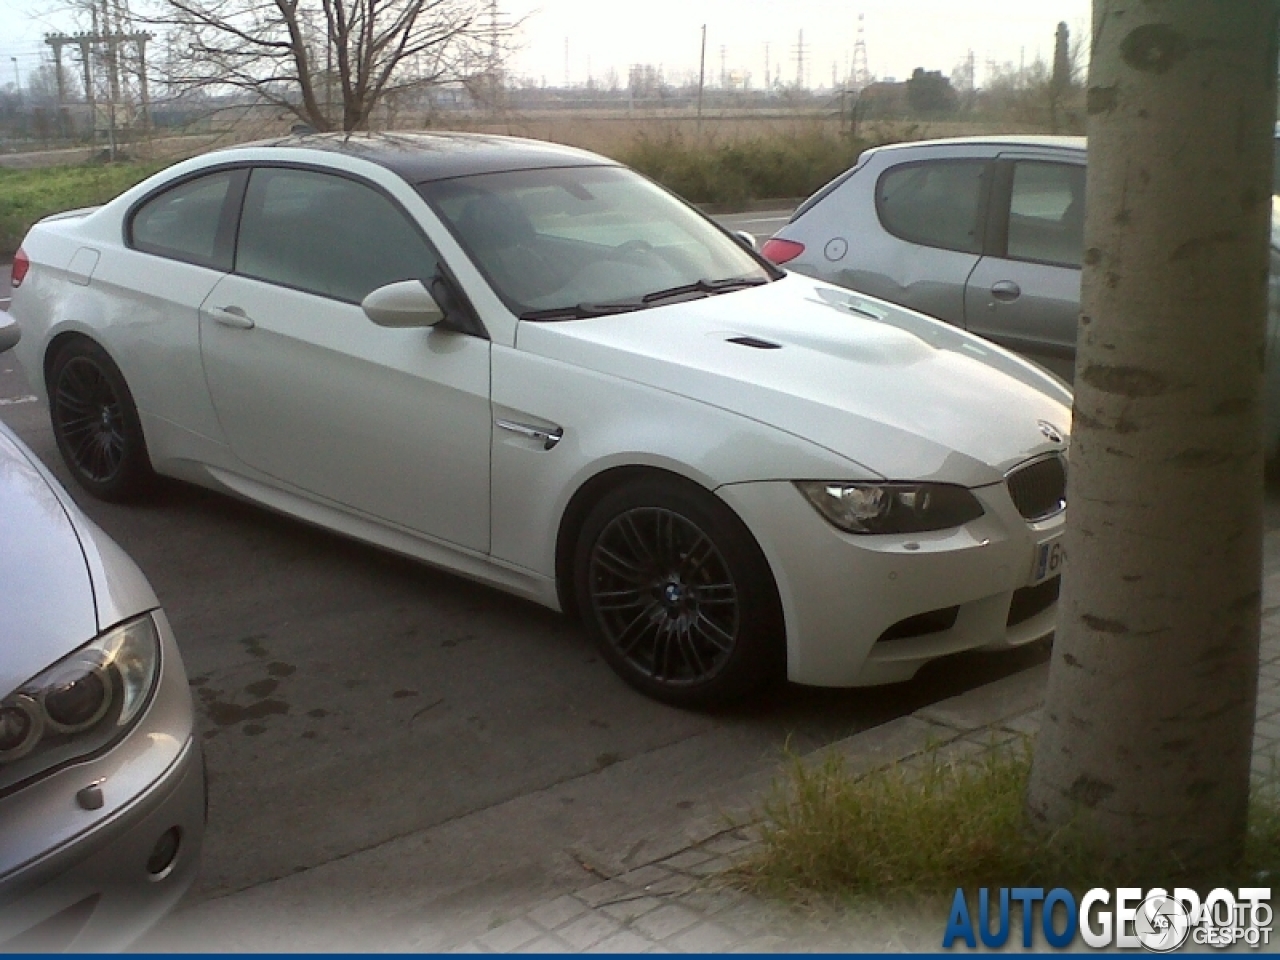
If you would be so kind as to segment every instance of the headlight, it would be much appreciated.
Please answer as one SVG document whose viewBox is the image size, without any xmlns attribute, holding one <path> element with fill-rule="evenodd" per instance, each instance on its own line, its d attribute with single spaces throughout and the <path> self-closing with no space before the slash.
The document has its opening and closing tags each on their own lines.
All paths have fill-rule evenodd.
<svg viewBox="0 0 1280 960">
<path fill-rule="evenodd" d="M 47 669 L 0 701 L 0 795 L 71 762 L 103 750 L 121 738 L 141 715 L 159 676 L 159 637 L 153 618 L 148 614 L 117 626 Z"/>
<path fill-rule="evenodd" d="M 859 483 L 808 481 L 797 481 L 795 485 L 828 521 L 840 529 L 856 534 L 905 534 L 947 529 L 960 526 L 982 516 L 985 510 L 967 488 L 953 485 L 928 483 Z"/>
</svg>

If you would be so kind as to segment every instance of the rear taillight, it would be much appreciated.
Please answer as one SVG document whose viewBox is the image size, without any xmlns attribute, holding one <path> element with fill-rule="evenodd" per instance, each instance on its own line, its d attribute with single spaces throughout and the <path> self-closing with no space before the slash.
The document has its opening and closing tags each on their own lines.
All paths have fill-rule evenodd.
<svg viewBox="0 0 1280 960">
<path fill-rule="evenodd" d="M 805 246 L 799 242 L 778 238 L 770 238 L 763 246 L 761 254 L 775 264 L 783 264 L 795 258 L 804 252 Z"/>
<path fill-rule="evenodd" d="M 14 260 L 12 265 L 11 278 L 12 287 L 16 288 L 20 286 L 28 272 L 30 267 L 30 262 L 28 257 L 22 249 L 19 249 L 15 255 Z"/>
</svg>

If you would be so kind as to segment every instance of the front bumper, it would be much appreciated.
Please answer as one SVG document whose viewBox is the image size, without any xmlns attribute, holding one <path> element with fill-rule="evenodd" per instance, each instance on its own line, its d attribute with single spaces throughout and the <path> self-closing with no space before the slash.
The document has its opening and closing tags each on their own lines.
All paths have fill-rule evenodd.
<svg viewBox="0 0 1280 960">
<path fill-rule="evenodd" d="M 190 695 L 178 650 L 162 612 L 155 613 L 161 639 L 161 678 L 146 713 L 126 738 L 102 756 L 65 768 L 0 801 L 0 951 L 103 951 L 127 948 L 173 907 L 195 878 L 205 826 L 205 786 L 201 748 L 192 735 L 193 714 Z M 163 836 L 176 830 L 177 852 L 162 870 L 148 864 Z M 76 802 L 77 791 L 99 780 L 105 800 L 100 810 L 87 811 Z"/>
<path fill-rule="evenodd" d="M 843 533 L 826 522 L 789 481 L 730 484 L 716 491 L 750 527 L 770 563 L 783 605 L 787 636 L 788 678 L 794 682 L 820 686 L 865 686 L 909 680 L 928 661 L 959 651 L 1016 647 L 1052 634 L 1057 616 L 1056 581 L 1031 587 L 1032 567 L 1038 545 L 1060 536 L 1065 524 L 1065 512 L 1033 525 L 1019 515 L 1003 483 L 972 490 L 984 507 L 984 516 L 960 528 L 923 534 L 864 536 Z"/>
</svg>

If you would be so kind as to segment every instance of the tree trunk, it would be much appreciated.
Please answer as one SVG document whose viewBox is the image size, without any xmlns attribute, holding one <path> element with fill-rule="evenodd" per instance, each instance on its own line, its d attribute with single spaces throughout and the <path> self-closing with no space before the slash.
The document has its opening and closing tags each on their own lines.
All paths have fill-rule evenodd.
<svg viewBox="0 0 1280 960">
<path fill-rule="evenodd" d="M 1262 512 L 1262 378 L 1266 309 L 1272 134 L 1276 105 L 1277 0 L 1093 0 L 1093 50 L 1087 91 L 1089 148 L 1086 233 L 1068 497 L 1067 564 L 1047 698 L 1028 797 L 1031 822 L 1052 830 L 1078 817 L 1119 860 L 1178 863 L 1194 871 L 1232 862 L 1241 851 L 1246 822 L 1260 627 Z"/>
</svg>

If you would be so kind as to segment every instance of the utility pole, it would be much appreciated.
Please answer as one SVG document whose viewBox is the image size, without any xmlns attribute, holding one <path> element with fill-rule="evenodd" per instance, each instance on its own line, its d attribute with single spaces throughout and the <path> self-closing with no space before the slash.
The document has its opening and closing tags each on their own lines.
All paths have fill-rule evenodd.
<svg viewBox="0 0 1280 960">
<path fill-rule="evenodd" d="M 93 58 L 97 48 L 106 47 L 110 102 L 108 106 L 109 121 L 108 132 L 110 155 L 114 160 L 117 146 L 116 127 L 116 111 L 121 94 L 121 76 L 119 60 L 119 49 L 122 44 L 136 43 L 138 51 L 138 79 L 144 123 L 148 128 L 150 123 L 145 44 L 154 36 L 147 32 L 123 32 L 112 28 L 108 8 L 104 2 L 100 29 L 99 12 L 96 4 L 91 10 L 95 29 L 91 32 L 73 34 L 45 34 L 45 41 L 53 50 L 58 93 L 60 119 L 66 108 L 66 92 L 62 69 L 62 48 L 67 45 L 78 46 L 81 55 L 82 77 L 90 121 L 89 135 L 92 143 L 96 138 L 97 124 L 97 99 L 93 67 Z"/>
<path fill-rule="evenodd" d="M 702 128 L 703 96 L 705 78 L 706 34 L 706 24 L 702 24 L 701 32 L 701 42 L 700 65 L 697 102 L 697 136 L 701 138 Z"/>
<path fill-rule="evenodd" d="M 856 39 L 853 52 L 851 72 L 852 76 L 852 89 L 858 93 L 871 83 L 864 29 L 864 14 L 859 14 L 858 19 Z"/>
<path fill-rule="evenodd" d="M 771 88 L 771 84 L 770 43 L 766 41 L 765 46 L 765 88 L 766 92 Z"/>
<path fill-rule="evenodd" d="M 796 85 L 798 91 L 805 88 L 805 46 L 803 34 L 803 30 L 800 30 L 796 47 L 796 56 L 797 66 Z"/>
</svg>

